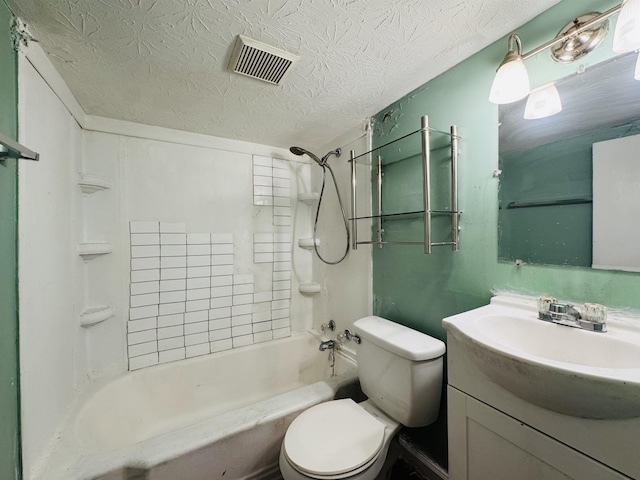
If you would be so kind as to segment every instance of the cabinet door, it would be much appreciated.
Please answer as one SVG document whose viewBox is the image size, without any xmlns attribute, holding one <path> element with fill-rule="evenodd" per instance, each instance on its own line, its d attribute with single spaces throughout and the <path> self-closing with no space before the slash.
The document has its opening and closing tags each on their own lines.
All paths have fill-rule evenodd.
<svg viewBox="0 0 640 480">
<path fill-rule="evenodd" d="M 629 478 L 509 416 L 482 403 L 449 385 L 448 391 L 449 449 L 449 480 L 569 480 L 620 480 Z"/>
</svg>

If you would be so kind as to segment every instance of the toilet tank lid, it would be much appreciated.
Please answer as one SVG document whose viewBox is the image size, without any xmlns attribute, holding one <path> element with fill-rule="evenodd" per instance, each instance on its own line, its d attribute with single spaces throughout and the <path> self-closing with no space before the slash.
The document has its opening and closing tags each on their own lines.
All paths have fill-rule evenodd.
<svg viewBox="0 0 640 480">
<path fill-rule="evenodd" d="M 423 361 L 435 359 L 444 355 L 446 348 L 442 341 L 407 327 L 377 316 L 368 316 L 354 322 L 354 329 L 361 338 L 404 358 L 415 361 Z"/>
</svg>

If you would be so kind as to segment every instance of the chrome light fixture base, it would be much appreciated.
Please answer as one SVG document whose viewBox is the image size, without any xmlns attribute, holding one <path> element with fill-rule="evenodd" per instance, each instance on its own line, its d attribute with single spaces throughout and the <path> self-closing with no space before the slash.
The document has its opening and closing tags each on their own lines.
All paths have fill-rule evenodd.
<svg viewBox="0 0 640 480">
<path fill-rule="evenodd" d="M 598 12 L 588 12 L 576 18 L 568 24 L 557 34 L 556 39 L 567 37 L 566 39 L 551 48 L 551 54 L 553 59 L 560 63 L 566 64 L 571 63 L 593 51 L 607 36 L 609 29 L 609 21 L 605 20 L 586 28 L 582 28 L 585 24 L 602 14 Z"/>
</svg>

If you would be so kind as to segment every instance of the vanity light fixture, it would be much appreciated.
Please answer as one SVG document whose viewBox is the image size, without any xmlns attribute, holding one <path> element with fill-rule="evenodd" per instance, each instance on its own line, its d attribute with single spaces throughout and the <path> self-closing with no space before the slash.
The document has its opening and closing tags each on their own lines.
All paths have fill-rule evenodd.
<svg viewBox="0 0 640 480">
<path fill-rule="evenodd" d="M 555 60 L 562 63 L 570 63 L 587 54 L 597 47 L 608 34 L 608 18 L 619 13 L 613 44 L 614 53 L 622 53 L 640 49 L 640 0 L 624 0 L 622 3 L 603 13 L 590 12 L 577 17 L 562 29 L 555 38 L 541 45 L 526 53 L 522 54 L 520 38 L 514 32 L 508 38 L 509 50 L 498 68 L 489 97 L 490 102 L 497 104 L 511 103 L 525 97 L 529 92 L 529 81 L 523 61 L 547 49 L 552 49 L 552 55 Z M 517 50 L 512 47 L 515 42 Z"/>
<path fill-rule="evenodd" d="M 529 120 L 543 118 L 557 114 L 562 110 L 562 105 L 558 91 L 554 83 L 553 82 L 541 86 L 531 90 L 525 108 L 524 118 Z"/>
</svg>

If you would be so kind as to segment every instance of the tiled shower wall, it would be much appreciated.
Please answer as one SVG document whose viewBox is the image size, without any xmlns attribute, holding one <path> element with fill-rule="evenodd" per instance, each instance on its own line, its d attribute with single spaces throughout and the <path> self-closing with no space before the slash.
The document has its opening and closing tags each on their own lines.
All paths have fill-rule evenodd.
<svg viewBox="0 0 640 480">
<path fill-rule="evenodd" d="M 192 233 L 184 222 L 140 221 L 130 222 L 131 265 L 130 305 L 127 335 L 129 370 L 180 360 L 289 336 L 292 260 L 290 171 L 288 162 L 261 156 L 253 156 L 253 206 L 259 211 L 267 210 L 272 219 L 270 231 L 252 232 L 250 245 L 227 232 Z M 252 248 L 254 273 L 238 272 L 234 264 L 234 249 Z M 255 284 L 271 286 L 257 292 Z"/>
</svg>

